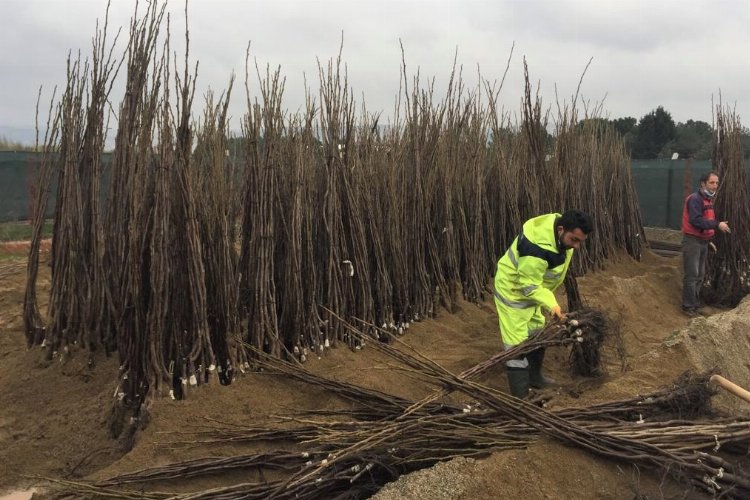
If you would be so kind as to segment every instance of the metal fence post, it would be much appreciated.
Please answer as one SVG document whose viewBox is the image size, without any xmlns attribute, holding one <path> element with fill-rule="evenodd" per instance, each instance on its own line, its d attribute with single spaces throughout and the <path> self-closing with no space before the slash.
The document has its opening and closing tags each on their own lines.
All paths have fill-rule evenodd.
<svg viewBox="0 0 750 500">
<path fill-rule="evenodd" d="M 671 227 L 671 202 L 672 192 L 673 174 L 673 170 L 671 162 L 668 166 L 667 194 L 666 197 L 666 222 L 665 227 Z"/>
</svg>

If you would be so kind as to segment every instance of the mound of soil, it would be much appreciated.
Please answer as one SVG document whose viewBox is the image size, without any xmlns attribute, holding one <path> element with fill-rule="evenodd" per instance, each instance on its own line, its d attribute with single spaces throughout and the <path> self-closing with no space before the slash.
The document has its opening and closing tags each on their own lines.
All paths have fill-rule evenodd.
<svg viewBox="0 0 750 500">
<path fill-rule="evenodd" d="M 237 444 L 211 445 L 197 441 L 191 431 L 215 422 L 245 424 L 274 423 L 278 415 L 294 415 L 298 411 L 340 408 L 347 403 L 319 388 L 262 372 L 242 373 L 231 386 L 209 384 L 193 389 L 184 401 L 157 398 L 150 410 L 150 423 L 132 439 L 112 440 L 107 434 L 107 416 L 113 400 L 118 361 L 95 352 L 92 358 L 83 350 L 47 363 L 40 348 L 26 349 L 21 322 L 25 267 L 14 262 L 0 265 L 0 459 L 5 471 L 0 477 L 0 492 L 43 485 L 39 478 L 100 478 L 192 458 L 256 452 L 263 447 L 250 448 Z M 584 405 L 646 393 L 672 381 L 688 368 L 718 367 L 741 384 L 750 382 L 746 362 L 750 344 L 734 342 L 742 327 L 746 333 L 750 302 L 731 312 L 712 311 L 712 317 L 690 321 L 680 313 L 680 261 L 647 254 L 641 263 L 622 255 L 610 262 L 606 269 L 578 279 L 584 302 L 604 311 L 620 323 L 627 357 L 607 356 L 607 374 L 595 380 L 571 376 L 565 348 L 550 348 L 545 364 L 546 371 L 562 385 L 544 394 L 549 409 Z M 664 471 L 641 470 L 542 438 L 526 449 L 494 453 L 484 460 L 456 459 L 403 477 L 382 489 L 375 498 L 447 499 L 452 498 L 491 499 L 504 497 L 597 499 L 602 498 L 689 498 L 701 495 L 684 493 L 687 487 L 664 478 Z M 477 304 L 463 303 L 454 315 L 440 310 L 435 317 L 413 324 L 401 339 L 455 374 L 484 360 L 501 349 L 494 303 L 489 301 Z M 434 390 L 368 347 L 356 352 L 337 346 L 306 362 L 307 370 L 417 401 Z M 163 481 L 148 487 L 161 491 L 186 492 L 263 478 L 256 470 L 184 481 Z M 479 379 L 480 383 L 506 391 L 504 371 L 495 367 Z M 49 286 L 48 268 L 41 267 L 40 298 Z M 731 411 L 739 410 L 735 402 L 723 405 Z M 458 402 L 461 397 L 451 395 L 445 400 Z"/>
</svg>

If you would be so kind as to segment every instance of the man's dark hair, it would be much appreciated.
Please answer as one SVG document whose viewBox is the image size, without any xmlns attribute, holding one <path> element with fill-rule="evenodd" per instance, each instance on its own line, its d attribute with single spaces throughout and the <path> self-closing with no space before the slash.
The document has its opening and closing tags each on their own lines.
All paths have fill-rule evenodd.
<svg viewBox="0 0 750 500">
<path fill-rule="evenodd" d="M 700 183 L 706 183 L 712 175 L 717 177 L 718 179 L 719 175 L 716 171 L 712 170 L 701 175 L 699 179 Z"/>
<path fill-rule="evenodd" d="M 562 226 L 565 231 L 572 231 L 577 228 L 587 235 L 593 232 L 594 226 L 592 218 L 587 214 L 578 210 L 569 210 L 562 214 L 562 215 L 558 220 L 556 226 Z"/>
</svg>

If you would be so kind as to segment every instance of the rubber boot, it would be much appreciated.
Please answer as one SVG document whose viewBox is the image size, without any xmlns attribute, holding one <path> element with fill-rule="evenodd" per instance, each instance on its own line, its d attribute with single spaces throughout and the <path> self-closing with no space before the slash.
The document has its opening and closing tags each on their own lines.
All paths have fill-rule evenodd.
<svg viewBox="0 0 750 500">
<path fill-rule="evenodd" d="M 539 348 L 526 355 L 529 365 L 529 385 L 533 388 L 540 389 L 556 383 L 554 380 L 546 377 L 542 374 L 542 367 L 545 354 L 545 348 Z"/>
<path fill-rule="evenodd" d="M 507 367 L 507 374 L 510 391 L 513 396 L 524 400 L 529 394 L 529 372 L 528 368 L 513 368 Z"/>
</svg>

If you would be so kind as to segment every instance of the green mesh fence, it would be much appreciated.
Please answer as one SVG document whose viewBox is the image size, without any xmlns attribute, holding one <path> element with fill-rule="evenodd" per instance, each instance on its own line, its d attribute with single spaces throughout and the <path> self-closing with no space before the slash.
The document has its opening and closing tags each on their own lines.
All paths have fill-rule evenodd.
<svg viewBox="0 0 750 500">
<path fill-rule="evenodd" d="M 28 174 L 32 168 L 36 156 L 32 153 L 2 152 L 0 156 L 0 218 L 2 222 L 28 219 L 30 210 L 30 199 L 32 199 L 30 191 L 33 187 L 28 180 L 33 177 Z"/>
<path fill-rule="evenodd" d="M 31 152 L 0 152 L 0 222 L 19 221 L 29 220 L 32 208 L 32 201 L 38 188 L 35 182 L 40 164 L 41 155 Z M 57 174 L 54 172 L 50 190 L 50 194 L 46 214 L 48 218 L 52 217 L 55 205 L 57 186 Z M 111 154 L 103 154 L 102 194 L 103 198 L 107 185 L 108 166 L 111 161 Z"/>
<path fill-rule="evenodd" d="M 647 226 L 680 229 L 683 204 L 686 196 L 697 189 L 700 176 L 712 169 L 711 160 L 633 160 L 631 163 L 634 180 L 644 225 Z"/>
<path fill-rule="evenodd" d="M 632 172 L 642 214 L 644 225 L 649 226 L 679 229 L 683 202 L 686 195 L 696 189 L 700 175 L 712 169 L 710 161 L 672 160 L 633 160 L 632 165 Z M 28 220 L 30 216 L 31 202 L 36 187 L 33 181 L 39 160 L 39 154 L 24 152 L 0 152 L 0 222 Z M 51 217 L 55 203 L 56 176 L 53 180 L 46 216 Z M 111 160 L 111 154 L 105 154 L 103 158 L 104 168 L 102 187 L 106 187 L 107 167 Z"/>
</svg>

